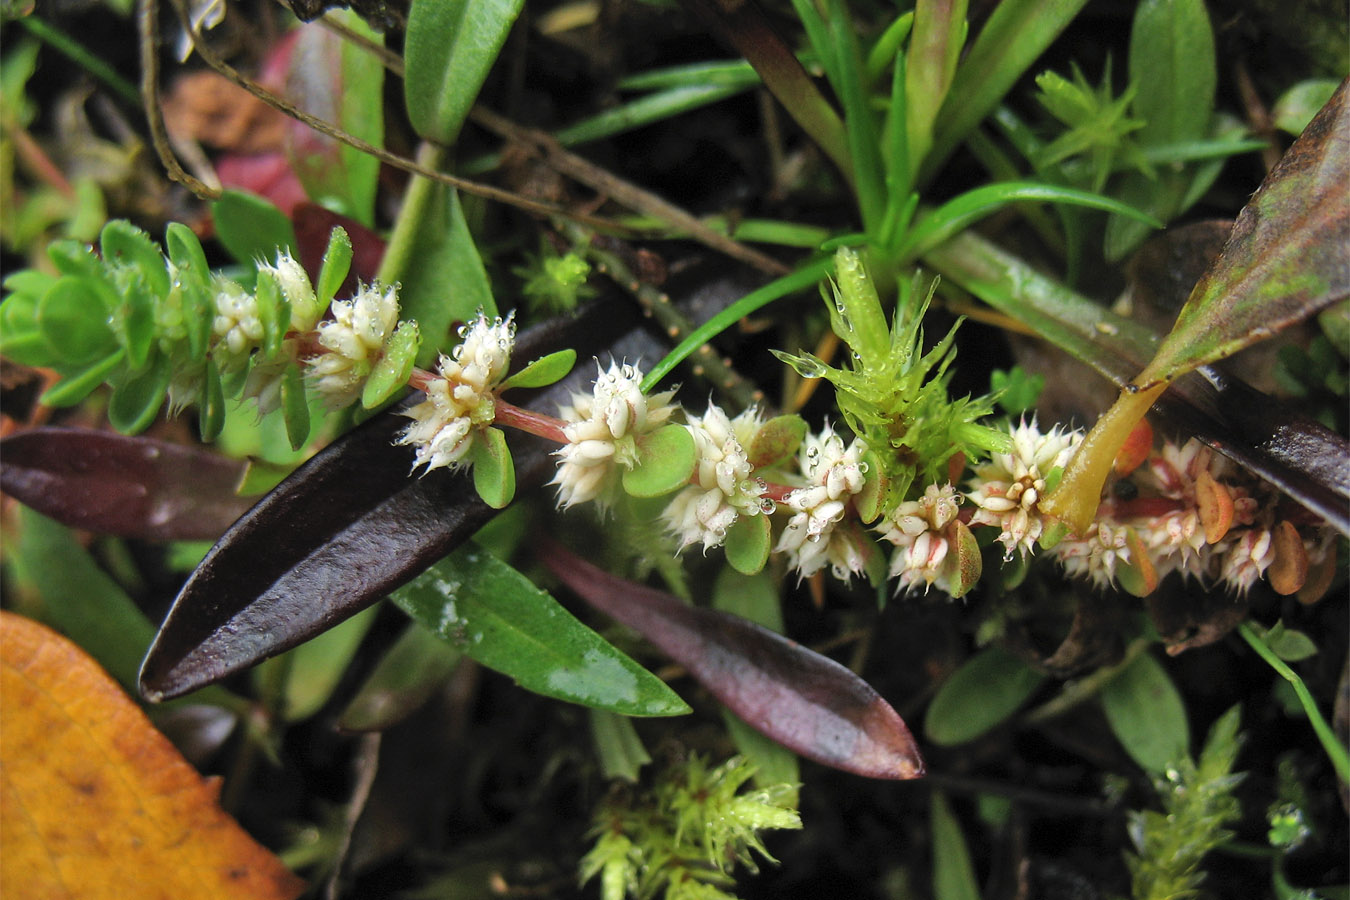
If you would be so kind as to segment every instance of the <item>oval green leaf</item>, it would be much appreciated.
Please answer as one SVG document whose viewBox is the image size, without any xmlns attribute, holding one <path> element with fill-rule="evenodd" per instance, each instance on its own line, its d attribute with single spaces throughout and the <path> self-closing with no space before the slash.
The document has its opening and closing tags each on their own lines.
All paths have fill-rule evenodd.
<svg viewBox="0 0 1350 900">
<path fill-rule="evenodd" d="M 509 505 L 514 496 L 515 488 L 514 466 L 504 433 L 499 428 L 486 428 L 480 440 L 475 440 L 473 450 L 473 477 L 475 488 L 484 502 L 495 509 L 501 509 Z"/>
<path fill-rule="evenodd" d="M 166 396 L 171 374 L 169 362 L 165 356 L 158 356 L 148 369 L 113 384 L 113 392 L 108 409 L 108 419 L 115 429 L 124 434 L 132 434 L 144 430 L 157 416 Z"/>
<path fill-rule="evenodd" d="M 523 0 L 415 0 L 410 11 L 404 46 L 405 69 L 405 97 L 409 116 L 415 130 L 422 136 L 445 145 L 453 145 L 467 115 L 523 4 Z"/>
<path fill-rule="evenodd" d="M 547 355 L 532 362 L 503 382 L 501 388 L 538 388 L 553 384 L 565 377 L 571 370 L 575 363 L 577 355 L 575 349 L 567 348 Z"/>
<path fill-rule="evenodd" d="M 967 660 L 941 685 L 927 712 L 923 728 L 929 739 L 938 744 L 950 746 L 974 740 L 1010 717 L 1035 691 L 1044 679 L 1044 675 L 1030 668 L 1023 660 L 1003 648 L 994 646 L 981 650 Z"/>
<path fill-rule="evenodd" d="M 1189 728 L 1185 709 L 1180 695 L 1160 663 L 1150 655 L 1144 652 L 1103 686 L 1100 696 L 1105 713 L 1115 735 L 1135 762 L 1150 773 L 1161 773 L 1184 757 L 1189 749 Z"/>
<path fill-rule="evenodd" d="M 692 435 L 683 425 L 669 425 L 637 438 L 638 463 L 635 468 L 625 471 L 622 478 L 625 491 L 635 497 L 658 497 L 679 489 L 688 483 L 697 462 L 697 453 Z"/>
<path fill-rule="evenodd" d="M 724 550 L 729 564 L 737 571 L 745 575 L 754 575 L 762 570 L 767 561 L 771 543 L 769 518 L 764 515 L 747 516 L 741 515 L 728 530 Z"/>
<path fill-rule="evenodd" d="M 108 325 L 105 307 L 98 293 L 82 277 L 66 276 L 57 280 L 39 302 L 37 313 L 38 326 L 52 354 L 67 364 L 77 365 L 89 363 L 103 358 L 117 346 L 116 336 Z"/>
<path fill-rule="evenodd" d="M 775 417 L 764 423 L 755 434 L 748 449 L 748 460 L 751 466 L 756 469 L 779 465 L 787 462 L 797 451 L 808 430 L 807 424 L 801 416 L 789 414 Z"/>
<path fill-rule="evenodd" d="M 227 190 L 212 205 L 212 212 L 218 238 L 237 262 L 250 267 L 258 260 L 274 262 L 279 249 L 297 255 L 297 242 L 291 222 L 275 205 L 258 196 L 235 190 Z"/>
<path fill-rule="evenodd" d="M 665 684 L 591 630 L 516 570 L 475 545 L 467 544 L 391 595 L 394 602 L 415 620 L 484 665 L 508 676 L 527 689 L 546 696 L 627 715 L 642 716 L 682 715 L 690 708 Z"/>
</svg>

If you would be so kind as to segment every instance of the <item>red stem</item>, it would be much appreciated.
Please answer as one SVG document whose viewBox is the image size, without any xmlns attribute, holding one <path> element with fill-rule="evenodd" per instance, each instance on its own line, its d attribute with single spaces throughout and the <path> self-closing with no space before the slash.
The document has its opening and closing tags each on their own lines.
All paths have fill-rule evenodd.
<svg viewBox="0 0 1350 900">
<path fill-rule="evenodd" d="M 569 442 L 563 431 L 566 424 L 563 420 L 532 410 L 516 406 L 498 396 L 495 400 L 495 413 L 494 424 L 518 429 L 556 443 L 565 444 Z"/>
</svg>

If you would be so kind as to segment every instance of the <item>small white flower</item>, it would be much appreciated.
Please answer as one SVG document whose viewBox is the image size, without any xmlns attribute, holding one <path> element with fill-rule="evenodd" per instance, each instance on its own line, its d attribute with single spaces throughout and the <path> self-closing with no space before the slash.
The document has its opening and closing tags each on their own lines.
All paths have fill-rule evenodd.
<svg viewBox="0 0 1350 900">
<path fill-rule="evenodd" d="M 903 502 L 877 528 L 883 538 L 896 546 L 889 569 L 890 577 L 899 579 L 898 588 L 904 592 L 923 584 L 925 592 L 933 585 L 950 594 L 955 592 L 951 579 L 955 572 L 953 550 L 948 535 L 948 526 L 957 518 L 961 497 L 951 484 L 940 486 L 934 484 L 927 487 L 923 496 L 917 500 Z"/>
<path fill-rule="evenodd" d="M 238 368 L 262 340 L 264 333 L 263 325 L 259 316 L 256 297 L 229 279 L 217 278 L 213 284 L 216 290 L 215 303 L 216 309 L 212 329 L 217 340 L 216 357 L 222 369 Z"/>
<path fill-rule="evenodd" d="M 436 375 L 425 387 L 426 399 L 402 413 L 414 420 L 400 436 L 396 443 L 415 446 L 416 450 L 415 467 L 426 466 L 428 471 L 440 467 L 453 467 L 464 462 L 476 435 L 491 424 L 495 417 L 495 404 L 492 391 L 506 375 L 514 339 L 514 325 L 510 317 L 489 322 L 481 312 L 476 322 L 461 329 L 462 342 L 451 353 L 440 357 Z"/>
<path fill-rule="evenodd" d="M 259 272 L 268 271 L 275 279 L 283 296 L 290 305 L 291 313 L 290 325 L 293 330 L 309 331 L 317 322 L 305 320 L 305 312 L 317 309 L 315 292 L 308 275 L 301 264 L 287 252 L 283 251 L 278 254 L 275 266 L 261 261 L 257 265 Z"/>
<path fill-rule="evenodd" d="M 1104 520 L 1100 520 L 1090 525 L 1085 535 L 1063 539 L 1052 551 L 1070 577 L 1089 577 L 1098 587 L 1107 587 L 1114 584 L 1117 565 L 1129 563 L 1131 554 L 1127 542 L 1128 534 L 1125 526 Z"/>
<path fill-rule="evenodd" d="M 336 301 L 331 304 L 332 319 L 318 324 L 318 342 L 326 351 L 306 360 L 313 387 L 330 409 L 339 409 L 354 403 L 360 396 L 366 380 L 381 356 L 397 325 L 399 311 L 396 288 L 376 284 L 362 287 L 352 300 Z"/>
<path fill-rule="evenodd" d="M 783 503 L 794 511 L 778 541 L 774 552 L 788 552 L 790 564 L 804 577 L 809 577 L 831 562 L 835 575 L 844 580 L 861 571 L 865 561 L 852 535 L 836 534 L 836 527 L 844 517 L 849 499 L 863 489 L 866 466 L 860 459 L 867 449 L 865 442 L 856 440 L 846 449 L 841 439 L 827 423 L 819 435 L 806 435 L 798 459 L 808 485 L 791 491 L 784 499 Z"/>
<path fill-rule="evenodd" d="M 591 394 L 573 393 L 571 405 L 561 407 L 560 416 L 567 423 L 562 430 L 569 442 L 554 454 L 559 457 L 558 470 L 551 484 L 558 485 L 558 505 L 564 508 L 590 500 L 607 501 L 616 481 L 618 464 L 630 469 L 636 464 L 634 436 L 648 433 L 664 425 L 677 408 L 670 403 L 674 390 L 646 396 L 641 393 L 642 372 L 633 366 L 612 362 L 608 370 L 600 369 L 597 361 L 598 374 Z"/>
<path fill-rule="evenodd" d="M 978 507 L 970 523 L 998 526 L 1001 531 L 998 540 L 1005 545 L 1005 559 L 1009 559 L 1018 551 L 1023 557 L 1030 554 L 1044 527 L 1037 503 L 1046 490 L 1045 479 L 1054 468 L 1066 465 L 1083 436 L 1078 431 L 1061 431 L 1056 427 L 1046 434 L 1041 433 L 1036 424 L 1023 421 L 1011 430 L 1014 446 L 1011 452 L 993 454 L 988 462 L 976 467 L 972 492 L 967 495 Z"/>
<path fill-rule="evenodd" d="M 1221 550 L 1220 578 L 1241 595 L 1245 595 L 1256 581 L 1262 577 L 1268 567 L 1274 562 L 1275 554 L 1271 531 L 1256 527 L 1243 530 L 1233 541 Z"/>
<path fill-rule="evenodd" d="M 725 541 L 727 531 L 740 515 L 754 515 L 772 511 L 773 503 L 760 498 L 766 488 L 761 480 L 751 478 L 751 468 L 744 449 L 761 425 L 758 410 L 752 407 L 731 420 L 719 407 L 711 404 L 703 417 L 690 417 L 689 429 L 694 439 L 698 459 L 692 484 L 680 491 L 664 511 L 663 515 L 671 532 L 680 540 L 682 548 L 696 542 L 702 542 L 705 550 L 719 546 Z"/>
</svg>

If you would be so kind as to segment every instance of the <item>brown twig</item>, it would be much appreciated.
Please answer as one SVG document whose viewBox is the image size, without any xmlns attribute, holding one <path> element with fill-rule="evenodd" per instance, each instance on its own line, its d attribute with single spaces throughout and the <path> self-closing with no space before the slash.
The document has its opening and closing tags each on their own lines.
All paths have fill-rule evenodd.
<svg viewBox="0 0 1350 900">
<path fill-rule="evenodd" d="M 138 27 L 142 70 L 141 89 L 143 105 L 150 131 L 152 145 L 171 179 L 184 185 L 196 195 L 206 199 L 215 199 L 222 195 L 219 188 L 212 188 L 185 170 L 178 160 L 172 148 L 163 118 L 158 83 L 159 74 L 158 57 L 159 34 L 158 25 L 158 0 L 138 0 Z M 180 4 L 175 4 L 185 23 L 187 18 Z M 197 44 L 195 32 L 192 40 Z"/>
</svg>

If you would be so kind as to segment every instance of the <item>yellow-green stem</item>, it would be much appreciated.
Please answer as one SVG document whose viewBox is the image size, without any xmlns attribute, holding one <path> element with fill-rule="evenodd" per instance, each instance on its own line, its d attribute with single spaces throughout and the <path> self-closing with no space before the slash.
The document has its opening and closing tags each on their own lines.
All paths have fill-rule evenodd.
<svg viewBox="0 0 1350 900">
<path fill-rule="evenodd" d="M 1082 534 L 1093 521 L 1105 482 L 1116 456 L 1135 426 L 1168 386 L 1165 382 L 1143 390 L 1130 386 L 1122 391 L 1115 403 L 1098 420 L 1072 458 L 1058 487 L 1041 500 L 1039 507 L 1042 513 L 1067 524 L 1071 532 Z"/>
</svg>

